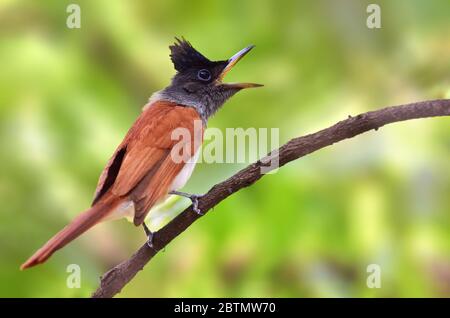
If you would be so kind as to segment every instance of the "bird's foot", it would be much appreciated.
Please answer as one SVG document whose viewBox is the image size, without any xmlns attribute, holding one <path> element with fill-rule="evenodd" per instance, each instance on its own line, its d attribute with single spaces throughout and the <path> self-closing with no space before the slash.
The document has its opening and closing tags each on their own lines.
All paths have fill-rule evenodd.
<svg viewBox="0 0 450 318">
<path fill-rule="evenodd" d="M 199 204 L 198 200 L 203 196 L 201 195 L 191 194 L 183 192 L 177 191 L 170 191 L 169 194 L 181 196 L 185 197 L 190 199 L 192 203 L 194 212 L 201 216 L 205 214 L 200 210 L 198 206 Z"/>
<path fill-rule="evenodd" d="M 142 223 L 145 233 L 146 234 L 148 239 L 147 238 L 147 243 L 148 247 L 152 248 L 152 249 L 154 248 L 153 241 L 154 233 L 151 231 L 150 230 L 145 223 Z"/>
</svg>

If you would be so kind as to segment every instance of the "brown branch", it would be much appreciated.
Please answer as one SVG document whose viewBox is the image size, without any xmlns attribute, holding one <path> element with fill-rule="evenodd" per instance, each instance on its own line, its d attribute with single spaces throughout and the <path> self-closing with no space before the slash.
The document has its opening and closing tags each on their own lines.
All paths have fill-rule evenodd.
<svg viewBox="0 0 450 318">
<path fill-rule="evenodd" d="M 199 208 L 205 213 L 229 196 L 238 191 L 253 184 L 262 177 L 261 169 L 278 154 L 280 167 L 289 162 L 345 139 L 350 138 L 373 129 L 375 130 L 387 124 L 413 119 L 440 116 L 450 116 L 450 99 L 426 101 L 398 106 L 389 107 L 365 113 L 343 120 L 332 126 L 315 133 L 293 139 L 263 159 L 252 164 L 237 173 L 228 179 L 212 187 L 199 201 Z M 191 205 L 169 223 L 154 234 L 154 249 L 150 248 L 145 244 L 129 259 L 114 267 L 101 277 L 100 285 L 91 297 L 112 297 L 121 291 L 124 286 L 131 281 L 134 277 L 156 254 L 197 220 L 200 216 L 193 211 Z"/>
</svg>

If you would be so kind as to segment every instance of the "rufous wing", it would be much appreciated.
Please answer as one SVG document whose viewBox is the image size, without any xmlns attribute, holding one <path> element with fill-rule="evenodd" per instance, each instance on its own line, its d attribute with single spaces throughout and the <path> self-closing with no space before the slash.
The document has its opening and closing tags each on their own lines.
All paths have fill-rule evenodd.
<svg viewBox="0 0 450 318">
<path fill-rule="evenodd" d="M 187 159 L 193 156 L 201 144 L 203 137 L 203 123 L 195 108 L 178 105 L 174 103 L 165 101 L 156 101 L 141 114 L 127 134 L 124 140 L 119 146 L 102 173 L 96 191 L 93 204 L 109 191 L 109 195 L 120 197 L 128 196 L 135 204 L 134 224 L 139 225 L 144 221 L 146 215 L 151 207 L 167 195 L 174 180 L 185 164 Z M 185 153 L 180 154 L 179 149 L 184 149 Z M 180 155 L 185 157 L 180 161 Z"/>
</svg>

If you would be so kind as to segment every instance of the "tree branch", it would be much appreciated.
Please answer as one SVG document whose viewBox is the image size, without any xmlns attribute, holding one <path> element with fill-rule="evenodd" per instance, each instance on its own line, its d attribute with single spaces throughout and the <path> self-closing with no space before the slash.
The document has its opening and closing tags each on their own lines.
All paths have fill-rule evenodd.
<svg viewBox="0 0 450 318">
<path fill-rule="evenodd" d="M 204 196 L 199 199 L 199 207 L 204 214 L 229 196 L 238 191 L 253 184 L 262 177 L 261 168 L 265 167 L 269 161 L 278 155 L 280 167 L 289 162 L 345 139 L 347 139 L 371 130 L 375 130 L 387 124 L 413 119 L 440 116 L 450 116 L 450 99 L 440 99 L 390 107 L 365 113 L 343 120 L 332 126 L 315 133 L 293 139 L 264 158 L 250 165 L 226 180 L 212 187 Z M 99 286 L 92 296 L 101 298 L 112 297 L 121 291 L 124 286 L 131 281 L 134 277 L 156 254 L 197 220 L 200 216 L 193 211 L 191 205 L 165 226 L 155 233 L 153 241 L 155 248 L 149 248 L 146 243 L 129 259 L 116 266 L 103 275 Z"/>
</svg>

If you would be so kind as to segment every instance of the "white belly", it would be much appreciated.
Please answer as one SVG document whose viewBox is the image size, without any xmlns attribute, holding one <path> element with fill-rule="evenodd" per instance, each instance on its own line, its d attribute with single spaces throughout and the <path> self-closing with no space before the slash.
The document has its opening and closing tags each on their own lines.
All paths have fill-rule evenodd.
<svg viewBox="0 0 450 318">
<path fill-rule="evenodd" d="M 195 154 L 188 163 L 185 164 L 185 165 L 180 172 L 175 178 L 170 188 L 169 187 L 169 191 L 181 189 L 187 182 L 191 176 L 194 169 L 198 160 L 200 152 L 200 147 Z"/>
</svg>

